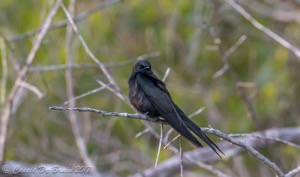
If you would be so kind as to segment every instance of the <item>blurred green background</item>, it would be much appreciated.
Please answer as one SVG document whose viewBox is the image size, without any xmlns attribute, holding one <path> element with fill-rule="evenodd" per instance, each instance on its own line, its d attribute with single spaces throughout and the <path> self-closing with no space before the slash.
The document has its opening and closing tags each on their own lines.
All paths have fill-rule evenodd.
<svg viewBox="0 0 300 177">
<path fill-rule="evenodd" d="M 244 103 L 238 94 L 236 83 L 228 71 L 216 79 L 212 76 L 224 66 L 212 32 L 221 40 L 221 45 L 226 51 L 244 34 L 247 38 L 228 59 L 233 71 L 240 81 L 249 84 L 244 89 L 249 97 L 259 120 L 260 130 L 275 127 L 286 127 L 299 125 L 300 102 L 299 65 L 299 58 L 254 27 L 223 1 L 210 0 L 204 1 L 169 0 L 157 1 L 127 0 L 114 3 L 108 7 L 93 13 L 85 19 L 77 23 L 80 33 L 94 54 L 102 63 L 107 64 L 130 61 L 126 64 L 107 68 L 125 94 L 129 93 L 127 82 L 136 57 L 158 51 L 161 55 L 149 59 L 156 74 L 162 79 L 168 66 L 172 70 L 166 80 L 167 86 L 174 100 L 184 111 L 188 115 L 202 107 L 206 107 L 205 111 L 192 119 L 199 125 L 205 127 L 209 125 L 226 133 L 246 133 L 258 130 L 248 113 Z M 53 163 L 67 165 L 82 164 L 66 112 L 48 111 L 49 106 L 62 105 L 67 99 L 65 70 L 30 72 L 25 80 L 40 90 L 45 96 L 39 100 L 33 92 L 26 91 L 19 95 L 10 120 L 8 141 L 6 154 L 7 160 L 20 161 L 31 164 L 42 163 Z M 144 129 L 144 125 L 139 121 L 112 117 L 103 118 L 96 114 L 84 113 L 77 113 L 80 129 L 87 142 L 88 153 L 96 164 L 99 171 L 113 173 L 123 176 L 140 171 L 154 165 L 157 149 L 158 141 L 149 133 L 135 139 L 136 134 Z M 9 41 L 14 53 L 6 46 L 8 65 L 8 77 L 6 89 L 8 94 L 14 83 L 17 75 L 12 62 L 13 58 L 19 65 L 23 66 L 35 39 L 35 35 L 20 39 L 15 37 L 28 31 L 39 28 L 44 22 L 55 1 L 39 0 L 5 0 L 0 3 L 0 30 Z M 265 0 L 261 1 L 242 0 L 238 2 L 261 23 L 280 35 L 296 46 L 300 46 L 300 30 L 299 19 L 288 16 L 288 12 L 299 14 L 300 4 L 296 1 Z M 31 67 L 66 64 L 66 27 L 64 26 L 47 32 Z M 89 107 L 109 111 L 135 113 L 132 109 L 108 90 L 104 90 L 78 100 L 76 106 Z M 98 67 L 73 69 L 74 95 L 77 96 L 99 87 L 97 79 L 109 83 Z M 285 171 L 296 165 L 299 158 L 299 151 L 285 146 L 274 147 L 276 163 Z M 75 64 L 94 64 L 75 35 L 71 44 Z M 253 157 L 246 154 L 241 156 L 249 176 L 261 176 L 262 171 L 253 169 L 262 168 Z M 98 0 L 76 0 L 75 14 L 79 14 L 92 8 L 103 2 Z M 51 24 L 67 19 L 61 7 Z M 162 150 L 160 162 L 175 154 L 168 150 Z M 220 162 L 230 168 L 236 163 L 232 158 Z M 196 149 L 184 140 L 184 151 Z M 159 125 L 153 124 L 154 128 L 159 132 Z M 192 168 L 196 173 L 201 168 Z M 69 1 L 62 1 L 68 7 Z M 218 168 L 223 169 L 221 164 Z"/>
</svg>

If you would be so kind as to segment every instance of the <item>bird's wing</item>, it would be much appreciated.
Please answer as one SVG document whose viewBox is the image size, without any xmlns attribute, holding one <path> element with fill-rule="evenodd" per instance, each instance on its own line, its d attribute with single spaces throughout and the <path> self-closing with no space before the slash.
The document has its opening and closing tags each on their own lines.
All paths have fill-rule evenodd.
<svg viewBox="0 0 300 177">
<path fill-rule="evenodd" d="M 181 118 L 178 114 L 175 107 L 174 106 L 173 102 L 169 96 L 168 92 L 159 87 L 153 82 L 156 82 L 139 74 L 136 77 L 137 83 L 140 88 L 144 93 L 146 97 L 152 105 L 157 111 L 166 121 L 171 126 L 179 133 L 184 137 L 186 138 L 198 147 L 202 147 L 202 145 L 194 136 L 188 129 L 187 127 Z"/>
<path fill-rule="evenodd" d="M 194 122 L 190 120 L 176 104 L 174 104 L 177 111 L 179 115 L 187 127 L 192 131 L 206 143 L 219 157 L 221 157 L 217 151 L 217 150 L 223 154 L 224 154 L 216 144 L 208 137 L 207 137 L 201 129 L 201 128 L 197 126 Z"/>
</svg>

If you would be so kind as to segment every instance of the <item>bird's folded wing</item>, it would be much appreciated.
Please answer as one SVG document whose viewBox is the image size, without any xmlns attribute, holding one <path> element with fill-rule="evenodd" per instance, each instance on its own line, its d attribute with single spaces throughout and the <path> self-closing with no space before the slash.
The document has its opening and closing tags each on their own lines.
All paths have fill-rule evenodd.
<svg viewBox="0 0 300 177">
<path fill-rule="evenodd" d="M 167 93 L 167 92 L 160 88 L 155 85 L 153 81 L 147 78 L 142 77 L 144 76 L 137 75 L 136 80 L 137 78 L 137 83 L 140 88 L 144 93 L 146 97 L 153 106 L 155 108 L 162 118 L 164 118 L 176 131 L 189 140 L 194 144 L 199 147 L 202 147 L 201 143 L 198 141 L 188 129 L 185 124 L 181 118 L 178 114 L 171 99 Z"/>
</svg>

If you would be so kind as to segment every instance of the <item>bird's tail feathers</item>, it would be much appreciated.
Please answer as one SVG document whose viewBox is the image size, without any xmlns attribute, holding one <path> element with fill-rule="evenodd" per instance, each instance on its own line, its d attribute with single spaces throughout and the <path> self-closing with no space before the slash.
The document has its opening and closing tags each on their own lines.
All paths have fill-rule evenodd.
<svg viewBox="0 0 300 177">
<path fill-rule="evenodd" d="M 218 155 L 221 159 L 220 153 L 219 155 L 218 151 L 222 153 L 223 154 L 224 154 L 221 150 L 210 138 L 206 136 L 200 128 L 201 127 L 199 127 L 193 122 L 188 118 L 184 116 L 181 116 L 186 126 L 198 136 Z"/>
</svg>

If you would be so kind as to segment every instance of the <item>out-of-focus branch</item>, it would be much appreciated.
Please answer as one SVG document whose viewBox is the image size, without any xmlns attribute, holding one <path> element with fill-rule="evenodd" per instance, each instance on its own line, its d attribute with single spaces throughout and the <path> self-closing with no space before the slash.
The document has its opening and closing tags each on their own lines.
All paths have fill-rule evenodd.
<svg viewBox="0 0 300 177">
<path fill-rule="evenodd" d="M 233 0 L 226 0 L 224 1 L 228 4 L 234 9 L 241 15 L 251 23 L 254 27 L 263 32 L 271 38 L 286 48 L 292 52 L 300 59 L 300 49 L 295 46 L 277 34 L 268 28 L 264 26 L 256 20 L 244 9 L 237 3 Z"/>
<path fill-rule="evenodd" d="M 60 3 L 60 4 L 66 15 L 71 25 L 79 40 L 83 46 L 86 52 L 95 63 L 98 64 L 99 67 L 110 83 L 113 86 L 114 90 L 122 95 L 123 95 L 124 99 L 128 101 L 126 102 L 129 102 L 127 97 L 124 95 L 119 87 L 116 83 L 112 76 L 110 74 L 107 69 L 104 65 L 92 52 L 89 48 L 88 46 L 79 32 L 77 27 L 74 22 L 70 14 L 63 4 L 64 3 Z"/>
<path fill-rule="evenodd" d="M 253 138 L 250 139 L 249 137 L 245 138 L 234 138 L 218 130 L 211 128 L 202 128 L 203 132 L 207 132 L 215 135 L 241 148 L 249 153 L 256 158 L 265 165 L 278 176 L 282 177 L 285 175 L 280 168 L 274 163 L 253 148 L 257 146 L 256 143 L 260 145 L 264 143 L 264 146 L 270 146 L 273 142 L 263 141 L 258 141 L 257 139 L 253 140 Z M 51 110 L 74 111 L 94 112 L 99 114 L 103 116 L 113 116 L 131 118 L 139 119 L 148 121 L 166 123 L 162 120 L 154 120 L 150 118 L 143 114 L 132 114 L 124 113 L 110 112 L 89 108 L 73 108 L 53 107 L 48 108 Z M 300 127 L 296 128 L 282 129 L 272 129 L 265 131 L 252 133 L 254 134 L 264 136 L 269 136 L 272 138 L 277 138 L 281 139 L 285 138 L 286 141 L 290 141 L 295 139 L 294 135 L 299 135 L 300 131 Z M 209 156 L 205 153 L 206 159 L 217 161 L 217 159 L 214 159 L 215 154 L 207 149 Z M 225 145 L 220 145 L 220 147 L 224 152 L 225 154 L 232 155 L 231 149 L 231 145 L 229 148 L 224 148 Z M 191 156 L 187 159 L 196 160 L 193 158 L 197 156 Z M 294 134 L 288 136 L 284 135 L 292 132 Z M 175 149 L 175 154 L 180 152 L 176 149 Z M 205 158 L 201 158 L 202 163 Z M 238 148 L 240 152 L 242 150 Z M 244 141 L 247 140 L 247 143 Z"/>
<path fill-rule="evenodd" d="M 128 118 L 138 119 L 153 122 L 157 122 L 166 124 L 167 123 L 163 120 L 159 119 L 155 119 L 151 118 L 144 114 L 136 114 L 126 113 L 110 112 L 96 109 L 90 108 L 79 107 L 75 108 L 70 108 L 55 106 L 49 107 L 50 110 L 69 111 L 88 112 L 91 112 L 99 114 L 104 117 L 109 116 L 121 117 Z"/>
<path fill-rule="evenodd" d="M 40 66 L 29 67 L 29 72 L 43 72 L 60 70 L 71 69 L 79 69 L 94 68 L 98 68 L 100 67 L 96 64 L 91 63 L 81 64 L 77 64 L 71 63 L 73 64 L 60 64 L 56 65 Z M 160 55 L 160 52 L 156 51 L 155 52 L 144 54 L 136 58 L 122 61 L 118 62 L 106 63 L 102 64 L 107 68 L 111 68 L 123 66 L 130 64 L 134 62 L 139 59 L 148 59 L 152 58 L 157 57 Z"/>
<path fill-rule="evenodd" d="M 295 176 L 295 175 L 300 173 L 300 166 L 298 166 L 298 167 L 294 169 L 287 173 L 285 177 L 291 177 Z"/>
<path fill-rule="evenodd" d="M 95 13 L 100 10 L 104 9 L 107 7 L 120 1 L 121 0 L 107 0 L 103 2 L 86 11 L 83 12 L 74 17 L 73 18 L 74 22 L 79 22 L 85 19 L 91 15 Z M 41 31 L 41 28 L 33 30 L 26 32 L 27 33 L 17 35 L 10 38 L 9 41 L 12 42 L 20 40 L 23 40 L 29 37 L 33 36 L 37 34 Z M 49 30 L 53 30 L 69 25 L 68 19 L 61 21 L 54 24 L 49 27 Z"/>
<path fill-rule="evenodd" d="M 130 118 L 142 120 L 159 123 L 162 124 L 167 124 L 164 120 L 158 119 L 149 118 L 147 115 L 143 114 L 133 114 L 125 113 L 109 112 L 101 110 L 90 108 L 67 108 L 55 106 L 51 107 L 48 108 L 51 110 L 70 111 L 88 112 L 92 112 L 97 113 L 104 117 L 105 116 L 113 116 L 117 117 Z M 194 158 L 188 157 L 183 157 L 187 160 L 213 173 L 220 177 L 229 177 L 220 171 L 207 164 L 202 163 L 193 159 Z M 168 142 L 161 137 L 155 132 L 152 132 L 155 137 L 161 141 L 162 139 L 162 143 L 167 144 Z M 169 149 L 173 152 L 177 154 L 181 153 L 180 152 L 177 148 L 171 145 L 168 145 Z M 152 127 L 148 127 L 149 132 L 153 131 Z M 216 156 L 214 153 L 212 156 Z M 149 124 L 145 124 L 146 126 Z"/>
<path fill-rule="evenodd" d="M 218 76 L 228 70 L 230 75 L 237 85 L 240 81 L 238 78 L 238 77 L 234 71 L 228 60 L 228 58 L 246 39 L 246 38 L 243 34 L 236 43 L 230 48 L 226 51 L 224 50 L 222 44 L 221 46 L 221 41 L 217 36 L 213 28 L 210 28 L 209 32 L 214 39 L 215 42 L 218 47 L 218 51 L 222 60 L 222 61 L 224 64 L 223 68 L 216 73 Z M 246 93 L 245 89 L 242 87 L 237 87 L 238 94 L 241 98 L 249 113 L 251 118 L 254 122 L 257 128 L 261 127 L 260 126 L 258 117 L 252 104 L 250 99 Z"/>
<path fill-rule="evenodd" d="M 76 144 L 78 148 L 80 156 L 86 166 L 90 166 L 92 171 L 96 173 L 97 169 L 96 166 L 89 156 L 87 151 L 86 142 L 80 132 L 80 127 L 78 123 L 76 114 L 73 112 L 68 112 L 69 119 L 71 123 L 72 130 L 74 135 Z M 70 107 L 75 107 L 76 103 L 75 99 L 71 99 L 74 98 L 74 90 L 73 76 L 72 69 L 67 69 L 65 73 L 67 96 L 70 101 L 68 103 Z M 72 26 L 67 26 L 66 31 L 66 61 L 67 65 L 72 65 L 74 61 L 74 57 L 72 49 L 72 39 L 73 35 Z M 76 0 L 71 0 L 69 3 L 68 11 L 69 10 L 71 16 L 74 16 Z"/>
<path fill-rule="evenodd" d="M 156 167 L 151 167 L 139 173 L 131 175 L 131 177 L 141 177 L 139 176 L 148 177 L 155 177 L 161 175 L 159 174 L 164 174 L 164 176 L 171 176 L 179 173 L 181 169 L 177 167 L 180 165 L 180 160 L 179 155 L 175 155 L 161 163 Z M 300 127 L 293 127 L 289 128 L 274 128 L 268 129 L 264 131 L 250 133 L 255 136 L 260 135 L 262 136 L 267 135 L 269 137 L 281 139 L 287 141 L 300 141 Z M 207 164 L 208 163 L 214 163 L 220 161 L 220 160 L 208 147 L 198 149 L 184 153 L 184 158 L 187 157 L 191 158 L 195 161 Z M 274 145 L 279 144 L 275 141 L 261 141 L 260 139 L 256 139 L 252 137 L 246 137 L 234 138 L 233 140 L 237 142 L 253 148 L 258 149 L 268 147 L 274 147 Z M 226 140 L 222 142 L 218 143 L 218 145 L 226 155 L 226 158 L 232 158 L 242 153 L 247 152 L 247 150 L 238 146 L 233 146 L 231 141 L 229 144 Z M 298 174 L 300 170 L 298 167 L 287 173 L 286 176 Z M 184 161 L 184 167 L 190 167 L 196 164 L 190 161 Z M 203 131 L 206 132 L 212 133 L 216 130 L 209 128 L 203 128 Z M 282 174 L 277 176 L 284 176 L 285 174 L 281 173 Z"/>
<path fill-rule="evenodd" d="M 11 110 L 15 94 L 16 94 L 20 87 L 20 84 L 24 79 L 28 71 L 28 66 L 30 66 L 35 57 L 36 54 L 47 31 L 51 23 L 52 19 L 56 13 L 58 8 L 61 1 L 62 0 L 57 0 L 56 4 L 54 6 L 51 10 L 43 25 L 41 30 L 38 35 L 30 52 L 26 60 L 26 62 L 18 74 L 18 76 L 8 96 L 8 100 L 6 102 L 4 109 L 4 111 L 1 118 L 0 147 L 0 163 L 3 163 L 4 159 L 6 142 L 9 118 L 10 118 Z"/>
</svg>

